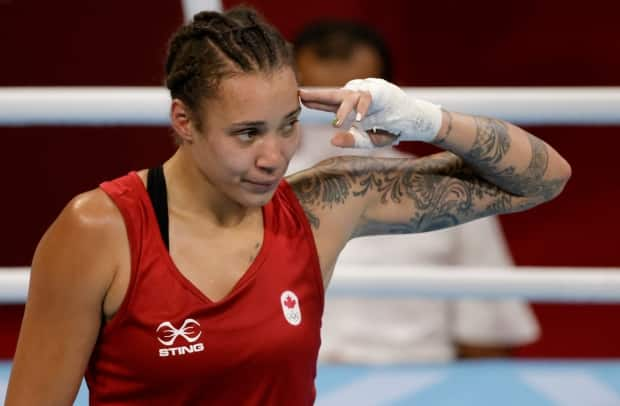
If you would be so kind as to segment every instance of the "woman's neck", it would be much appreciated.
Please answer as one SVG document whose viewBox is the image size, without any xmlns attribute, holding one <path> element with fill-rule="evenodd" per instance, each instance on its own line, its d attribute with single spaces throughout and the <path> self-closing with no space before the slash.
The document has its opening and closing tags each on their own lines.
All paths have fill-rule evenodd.
<svg viewBox="0 0 620 406">
<path fill-rule="evenodd" d="M 187 216 L 197 215 L 210 220 L 217 225 L 227 227 L 238 225 L 261 209 L 248 208 L 234 201 L 217 189 L 192 161 L 185 150 L 181 147 L 164 165 L 168 194 L 168 204 L 171 211 Z"/>
</svg>

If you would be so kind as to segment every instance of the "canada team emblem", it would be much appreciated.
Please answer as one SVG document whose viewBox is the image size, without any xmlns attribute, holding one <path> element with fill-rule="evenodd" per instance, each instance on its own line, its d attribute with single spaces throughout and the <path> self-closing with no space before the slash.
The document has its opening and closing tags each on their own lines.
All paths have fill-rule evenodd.
<svg viewBox="0 0 620 406">
<path fill-rule="evenodd" d="M 300 309 L 299 301 L 296 295 L 291 291 L 286 290 L 281 294 L 280 301 L 284 316 L 288 323 L 294 326 L 298 326 L 301 322 L 302 315 Z"/>
</svg>

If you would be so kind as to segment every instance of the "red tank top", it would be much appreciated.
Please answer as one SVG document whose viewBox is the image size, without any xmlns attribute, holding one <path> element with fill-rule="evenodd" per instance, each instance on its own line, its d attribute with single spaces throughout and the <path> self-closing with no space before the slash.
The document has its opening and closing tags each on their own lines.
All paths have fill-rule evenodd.
<svg viewBox="0 0 620 406">
<path fill-rule="evenodd" d="M 228 295 L 220 301 L 213 302 L 179 272 L 172 261 L 162 240 L 153 208 L 143 183 L 136 173 L 100 185 L 120 209 L 125 222 L 131 251 L 131 279 L 125 298 L 117 314 L 102 328 L 86 373 L 91 405 L 312 405 L 315 398 L 316 359 L 320 343 L 320 326 L 323 307 L 323 286 L 314 240 L 303 210 L 289 185 L 282 181 L 272 199 L 263 209 L 264 235 L 263 244 L 255 260 Z"/>
</svg>

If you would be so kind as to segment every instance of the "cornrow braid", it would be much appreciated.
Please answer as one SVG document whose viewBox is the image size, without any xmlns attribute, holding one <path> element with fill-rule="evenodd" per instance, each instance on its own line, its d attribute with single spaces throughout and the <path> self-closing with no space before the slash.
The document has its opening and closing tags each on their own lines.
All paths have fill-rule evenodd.
<svg viewBox="0 0 620 406">
<path fill-rule="evenodd" d="M 214 95 L 221 80 L 234 73 L 269 72 L 288 66 L 293 66 L 292 49 L 277 30 L 262 19 L 255 10 L 245 7 L 238 7 L 223 13 L 204 11 L 196 14 L 191 22 L 181 27 L 171 38 L 165 65 L 166 83 L 172 97 L 182 100 L 193 113 L 196 125 L 200 128 L 199 111 L 201 101 Z"/>
</svg>

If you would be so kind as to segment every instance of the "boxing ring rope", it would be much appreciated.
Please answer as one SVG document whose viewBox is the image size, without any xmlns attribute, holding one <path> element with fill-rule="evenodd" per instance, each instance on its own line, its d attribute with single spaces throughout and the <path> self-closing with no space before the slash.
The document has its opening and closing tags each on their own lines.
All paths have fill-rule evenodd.
<svg viewBox="0 0 620 406">
<path fill-rule="evenodd" d="M 69 125 L 99 126 L 104 125 L 141 125 L 154 126 L 169 125 L 168 115 L 170 99 L 166 89 L 157 87 L 0 87 L 0 126 Z M 404 88 L 409 94 L 440 104 L 449 110 L 496 117 L 523 125 L 620 125 L 620 87 L 479 87 L 427 87 L 413 88 Z M 305 109 L 302 115 L 302 121 L 328 123 L 333 119 L 332 114 Z"/>
<path fill-rule="evenodd" d="M 335 273 L 327 292 L 329 295 L 375 297 L 405 297 L 418 296 L 447 298 L 464 297 L 472 297 L 489 299 L 512 298 L 543 302 L 589 302 L 620 303 L 620 268 L 596 268 L 516 267 L 507 269 L 483 267 L 429 266 L 360 266 L 340 265 Z M 28 268 L 0 268 L 0 304 L 24 303 L 26 299 L 30 272 Z"/>
<path fill-rule="evenodd" d="M 620 302 L 620 268 L 556 268 L 516 267 L 505 269 L 481 268 L 412 266 L 407 267 L 339 266 L 327 294 L 375 296 L 405 296 L 516 298 L 539 301 L 576 302 Z M 166 89 L 155 87 L 8 87 L 0 89 L 0 126 L 80 125 L 84 126 L 127 125 L 165 126 L 169 124 L 168 113 L 170 99 Z M 424 88 L 404 88 L 409 94 L 438 103 L 451 110 L 501 118 L 523 125 L 620 125 L 620 87 L 585 87 L 457 88 Z M 0 303 L 23 303 L 26 299 L 30 268 L 0 268 Z M 304 123 L 330 123 L 334 115 L 305 109 L 301 118 Z"/>
</svg>

